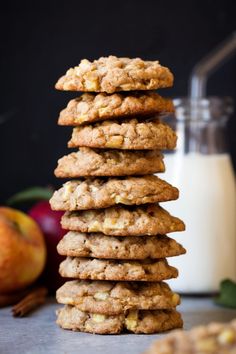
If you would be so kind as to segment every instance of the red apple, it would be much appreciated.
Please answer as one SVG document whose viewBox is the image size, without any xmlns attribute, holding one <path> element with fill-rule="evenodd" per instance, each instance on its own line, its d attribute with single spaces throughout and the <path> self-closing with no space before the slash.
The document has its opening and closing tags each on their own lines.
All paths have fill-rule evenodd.
<svg viewBox="0 0 236 354">
<path fill-rule="evenodd" d="M 64 258 L 58 254 L 56 248 L 57 244 L 66 232 L 66 231 L 61 228 L 60 222 L 63 212 L 51 210 L 50 205 L 48 201 L 41 201 L 36 204 L 30 209 L 29 214 L 39 225 L 45 237 L 46 244 L 47 248 L 47 260 L 45 269 L 42 275 L 42 279 L 45 284 L 51 292 L 54 292 L 57 288 L 61 286 L 64 281 L 60 276 L 58 272 L 59 264 Z"/>
<path fill-rule="evenodd" d="M 0 207 L 0 293 L 2 294 L 17 291 L 25 288 L 33 283 L 39 276 L 42 272 L 45 265 L 46 257 L 46 249 L 43 235 L 40 229 L 34 220 L 23 212 L 7 207 Z"/>
</svg>

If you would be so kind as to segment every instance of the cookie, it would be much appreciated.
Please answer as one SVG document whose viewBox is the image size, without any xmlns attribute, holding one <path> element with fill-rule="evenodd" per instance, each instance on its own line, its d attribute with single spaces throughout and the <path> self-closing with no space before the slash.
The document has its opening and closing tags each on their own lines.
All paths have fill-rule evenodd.
<svg viewBox="0 0 236 354">
<path fill-rule="evenodd" d="M 149 259 L 136 261 L 134 260 L 112 260 L 88 258 L 68 257 L 60 264 L 59 271 L 60 275 L 64 277 L 80 279 L 101 280 L 124 281 L 161 281 L 167 279 L 175 278 L 179 275 L 177 269 L 169 265 L 166 259 L 154 260 Z"/>
<path fill-rule="evenodd" d="M 152 90 L 160 88 L 171 87 L 173 84 L 173 75 L 169 69 L 160 65 L 159 61 L 144 61 L 139 58 L 129 59 L 131 58 L 118 58 L 114 56 L 110 56 L 108 57 L 102 57 L 92 62 L 86 59 L 81 60 L 80 64 L 77 66 L 68 70 L 65 75 L 59 79 L 55 86 L 57 90 L 92 92 L 102 92 L 113 93 L 117 91 L 148 90 Z"/>
<path fill-rule="evenodd" d="M 83 281 L 73 280 L 65 283 L 62 287 L 57 290 L 56 297 L 58 302 L 64 304 L 75 306 L 82 311 L 110 315 L 114 315 L 126 313 L 129 310 L 146 310 L 169 309 L 174 308 L 180 304 L 180 296 L 177 294 L 172 292 L 169 286 L 163 282 L 120 282 L 98 281 Z"/>
<path fill-rule="evenodd" d="M 158 150 L 144 151 L 130 151 L 91 149 L 86 147 L 82 147 L 76 152 L 74 152 L 59 159 L 57 168 L 56 168 L 55 173 L 56 177 L 63 178 L 73 178 L 95 176 L 115 176 L 138 175 L 145 175 L 165 171 L 165 166 L 163 160 L 163 155 Z"/>
<path fill-rule="evenodd" d="M 236 320 L 231 321 L 233 322 L 227 323 L 211 323 L 208 325 L 195 327 L 189 331 L 183 331 L 177 330 L 162 339 L 155 341 L 145 353 L 146 354 L 186 354 L 190 353 L 195 354 L 231 354 L 236 353 Z"/>
<path fill-rule="evenodd" d="M 102 208 L 106 208 L 118 204 L 135 205 L 158 202 L 163 202 L 177 199 L 179 195 L 178 189 L 157 177 L 158 176 L 149 175 L 141 177 L 111 178 L 106 179 L 102 178 L 79 180 L 69 181 L 64 184 L 62 188 L 57 191 L 55 191 L 50 201 L 50 204 L 53 210 L 67 210 L 71 211 L 76 210 L 81 210 Z"/>
<path fill-rule="evenodd" d="M 176 328 L 180 328 L 184 325 L 180 314 L 175 310 L 158 310 L 148 311 L 142 310 L 132 310 L 124 314 L 114 315 L 112 316 L 86 312 L 81 311 L 77 308 L 72 306 L 67 305 L 57 311 L 57 324 L 63 328 L 78 331 L 101 334 L 118 334 L 125 330 L 135 333 L 157 333 Z"/>
<path fill-rule="evenodd" d="M 185 231 L 185 226 L 182 220 L 171 215 L 163 208 L 156 204 L 147 204 L 147 205 L 131 207 L 123 206 L 117 206 L 99 210 L 76 211 L 72 212 L 66 212 L 63 216 L 61 222 L 63 228 L 75 231 L 86 232 L 102 232 L 103 234 L 115 236 L 135 236 L 164 234 L 179 231 Z"/>
<path fill-rule="evenodd" d="M 95 122 L 107 119 L 115 119 L 135 116 L 144 117 L 174 112 L 174 107 L 172 100 L 164 98 L 154 92 L 122 92 L 109 95 L 105 93 L 94 94 L 90 93 L 86 93 L 70 101 L 69 102 L 66 108 L 61 111 L 58 121 L 59 125 L 77 126 L 82 124 Z"/>
<path fill-rule="evenodd" d="M 177 137 L 174 131 L 166 124 L 162 123 L 158 120 L 144 121 L 140 121 L 136 119 L 130 119 L 132 120 L 116 121 L 106 121 L 92 125 L 77 127 L 73 129 L 72 137 L 68 144 L 68 147 L 76 148 L 82 146 L 96 148 L 132 149 L 160 149 L 174 149 L 176 146 Z"/>
<path fill-rule="evenodd" d="M 80 233 L 73 231 L 69 231 L 59 243 L 57 247 L 58 253 L 65 256 L 80 257 L 88 257 L 108 259 L 158 259 L 168 257 L 177 256 L 186 253 L 186 251 L 179 243 L 165 235 L 151 236 L 134 236 L 120 237 L 106 236 L 103 234 L 96 233 L 90 234 L 84 233 Z"/>
</svg>

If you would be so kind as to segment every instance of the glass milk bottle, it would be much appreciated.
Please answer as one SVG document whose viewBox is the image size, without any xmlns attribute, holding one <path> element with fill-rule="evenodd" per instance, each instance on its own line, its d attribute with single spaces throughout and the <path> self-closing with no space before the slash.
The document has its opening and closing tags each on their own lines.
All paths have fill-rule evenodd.
<svg viewBox="0 0 236 354">
<path fill-rule="evenodd" d="M 174 237 L 187 248 L 187 255 L 170 259 L 170 264 L 175 266 L 179 269 L 180 277 L 171 284 L 174 290 L 184 293 L 196 294 L 201 293 L 216 293 L 219 289 L 219 284 L 222 279 L 229 278 L 236 281 L 236 199 L 235 178 L 227 148 L 225 133 L 227 119 L 232 111 L 232 101 L 228 99 L 216 98 L 198 99 L 193 100 L 186 98 L 175 100 L 176 114 L 169 122 L 177 132 L 178 140 L 176 151 L 165 155 L 166 171 L 163 178 L 180 189 L 180 197 L 178 201 L 167 203 L 163 206 L 174 215 L 183 219 L 186 224 L 186 232 L 182 234 L 175 234 Z"/>
</svg>

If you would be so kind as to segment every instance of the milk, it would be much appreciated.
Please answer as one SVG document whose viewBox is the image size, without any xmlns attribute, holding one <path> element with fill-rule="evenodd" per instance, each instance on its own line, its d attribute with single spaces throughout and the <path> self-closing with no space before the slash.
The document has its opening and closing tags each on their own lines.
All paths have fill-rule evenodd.
<svg viewBox="0 0 236 354">
<path fill-rule="evenodd" d="M 230 278 L 236 281 L 236 198 L 235 179 L 230 159 L 228 154 L 205 155 L 198 153 L 181 154 L 180 153 L 165 155 L 166 172 L 159 176 L 180 189 L 180 199 L 173 202 L 163 203 L 163 205 L 170 213 L 181 218 L 186 224 L 186 232 L 171 234 L 178 241 L 183 244 L 187 250 L 187 254 L 182 256 L 169 259 L 169 263 L 177 267 L 180 274 L 178 278 L 169 282 L 174 290 L 185 293 L 210 293 L 218 291 L 220 281 L 225 278 Z"/>
</svg>

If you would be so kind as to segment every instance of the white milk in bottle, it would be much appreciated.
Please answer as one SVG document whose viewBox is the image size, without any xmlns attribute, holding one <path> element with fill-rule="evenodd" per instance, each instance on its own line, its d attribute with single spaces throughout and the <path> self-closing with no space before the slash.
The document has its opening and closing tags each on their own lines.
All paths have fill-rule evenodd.
<svg viewBox="0 0 236 354">
<path fill-rule="evenodd" d="M 164 207 L 174 215 L 180 217 L 186 224 L 186 232 L 173 235 L 187 250 L 187 254 L 183 256 L 169 259 L 169 263 L 179 268 L 179 277 L 170 283 L 174 290 L 184 293 L 214 293 L 218 291 L 220 281 L 226 278 L 236 280 L 236 197 L 235 178 L 230 158 L 226 148 L 224 130 L 230 106 L 229 102 L 214 98 L 198 100 L 195 112 L 191 112 L 189 99 L 175 100 L 176 108 L 176 117 L 175 126 L 178 136 L 178 142 L 176 151 L 165 155 L 166 172 L 161 177 L 180 189 L 180 199 L 175 202 L 163 203 Z"/>
</svg>

